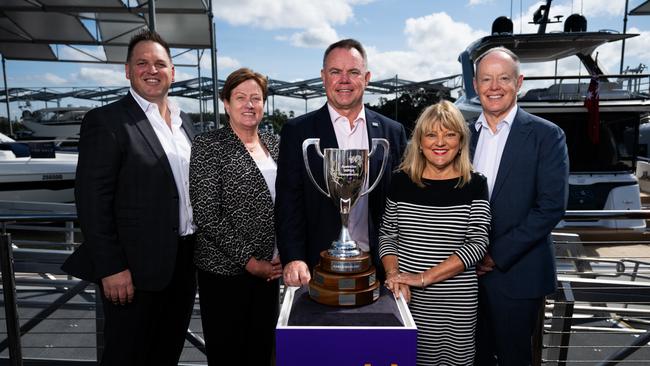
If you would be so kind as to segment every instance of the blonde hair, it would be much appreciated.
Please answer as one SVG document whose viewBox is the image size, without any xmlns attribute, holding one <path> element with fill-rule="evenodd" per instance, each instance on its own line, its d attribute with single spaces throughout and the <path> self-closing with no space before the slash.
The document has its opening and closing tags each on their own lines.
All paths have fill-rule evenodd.
<svg viewBox="0 0 650 366">
<path fill-rule="evenodd" d="M 421 113 L 417 120 L 410 140 L 406 148 L 402 162 L 398 168 L 403 171 L 409 176 L 411 180 L 419 186 L 423 188 L 422 177 L 427 162 L 425 157 L 421 151 L 421 138 L 439 125 L 444 128 L 455 132 L 460 135 L 459 148 L 459 152 L 453 160 L 454 167 L 460 174 L 460 178 L 456 187 L 462 187 L 470 181 L 471 177 L 472 166 L 469 157 L 469 150 L 470 130 L 462 115 L 456 106 L 447 100 L 443 100 L 428 107 Z"/>
</svg>

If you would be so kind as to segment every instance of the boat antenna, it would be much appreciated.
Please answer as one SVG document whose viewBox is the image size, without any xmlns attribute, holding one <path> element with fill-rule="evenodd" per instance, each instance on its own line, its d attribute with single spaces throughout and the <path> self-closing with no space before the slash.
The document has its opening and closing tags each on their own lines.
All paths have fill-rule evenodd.
<svg viewBox="0 0 650 366">
<path fill-rule="evenodd" d="M 539 24 L 538 34 L 544 34 L 546 31 L 546 24 L 549 23 L 549 16 L 552 0 L 547 0 L 545 5 L 541 5 L 538 9 L 533 16 L 533 24 Z"/>
<path fill-rule="evenodd" d="M 523 0 L 520 0 L 520 33 L 523 33 Z"/>
</svg>

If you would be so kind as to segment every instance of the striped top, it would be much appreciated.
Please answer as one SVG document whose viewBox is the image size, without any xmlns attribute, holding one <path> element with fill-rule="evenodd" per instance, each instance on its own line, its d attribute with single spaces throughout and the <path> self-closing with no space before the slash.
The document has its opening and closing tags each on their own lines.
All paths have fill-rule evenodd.
<svg viewBox="0 0 650 366">
<path fill-rule="evenodd" d="M 413 288 L 409 306 L 418 327 L 418 365 L 472 365 L 474 356 L 474 331 L 476 323 L 477 299 L 477 282 L 475 265 L 487 252 L 490 215 L 486 177 L 472 172 L 472 179 L 463 187 L 457 188 L 458 178 L 447 180 L 422 180 L 426 187 L 419 187 L 402 171 L 393 176 L 380 231 L 379 256 L 397 255 L 401 272 L 419 273 L 437 265 L 453 254 L 457 255 L 465 266 L 465 271 L 445 281 L 427 286 L 425 289 Z"/>
</svg>

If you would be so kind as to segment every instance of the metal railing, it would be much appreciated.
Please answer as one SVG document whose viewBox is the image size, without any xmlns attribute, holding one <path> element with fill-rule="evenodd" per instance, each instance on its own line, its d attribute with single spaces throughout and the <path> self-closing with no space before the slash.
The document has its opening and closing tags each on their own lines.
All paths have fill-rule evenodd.
<svg viewBox="0 0 650 366">
<path fill-rule="evenodd" d="M 583 101 L 588 91 L 591 78 L 589 75 L 581 76 L 558 76 L 527 76 L 526 79 L 530 84 L 524 95 L 520 98 L 521 102 L 546 100 L 569 101 Z M 646 99 L 650 98 L 650 74 L 628 74 L 600 75 L 596 77 L 600 80 L 599 93 L 599 98 L 601 101 L 612 100 L 621 100 Z"/>
<path fill-rule="evenodd" d="M 13 366 L 43 364 L 43 358 L 47 358 L 46 364 L 69 365 L 96 364 L 96 360 L 101 358 L 103 339 L 103 307 L 95 284 L 69 277 L 61 271 L 60 266 L 79 243 L 74 240 L 79 230 L 75 225 L 77 215 L 73 212 L 37 214 L 27 205 L 20 204 L 20 210 L 12 210 L 8 213 L 0 213 L 0 268 L 2 272 L 2 281 L 5 333 L 0 331 L 0 354 L 8 349 L 9 359 L 0 358 L 0 365 L 8 364 Z M 180 365 L 206 365 L 205 346 L 201 332 L 195 332 L 191 326 L 186 335 L 186 343 Z M 52 234 L 24 240 L 12 239 L 10 231 L 47 233 Z M 191 320 L 197 328 L 200 318 L 196 304 Z M 81 353 L 85 359 L 75 359 L 69 355 Z M 64 240 L 59 241 L 49 238 L 62 235 Z M 51 206 L 38 204 L 38 208 Z M 51 205 L 57 209 L 63 206 Z"/>
<path fill-rule="evenodd" d="M 579 233 L 554 233 L 557 261 L 558 289 L 554 295 L 548 296 L 537 342 L 538 365 L 583 365 L 650 364 L 650 252 L 650 240 L 645 240 L 645 233 L 639 233 L 639 240 L 604 240 L 597 242 L 582 241 Z M 0 364 L 19 365 L 44 364 L 31 356 L 36 352 L 57 351 L 90 355 L 84 360 L 74 360 L 69 357 L 50 357 L 46 364 L 57 365 L 94 364 L 101 353 L 103 318 L 102 308 L 93 284 L 70 278 L 61 273 L 59 266 L 71 251 L 65 249 L 78 244 L 67 240 L 61 242 L 61 249 L 42 249 L 41 245 L 30 239 L 19 243 L 8 231 L 28 230 L 31 224 L 38 223 L 38 227 L 47 227 L 56 222 L 55 233 L 62 228 L 76 232 L 74 214 L 52 214 L 43 215 L 29 214 L 0 215 L 0 265 L 2 273 L 6 335 L 4 340 L 0 335 L 0 354 L 8 349 L 9 359 L 0 359 Z M 568 211 L 564 221 L 592 219 L 650 219 L 650 211 Z M 183 352 L 191 355 L 181 359 L 181 364 L 206 364 L 200 331 L 187 330 L 188 345 Z M 61 330 L 45 331 L 38 329 L 48 320 L 61 324 Z M 29 336 L 54 339 L 36 342 L 30 340 Z M 199 327 L 198 312 L 195 308 L 192 321 Z M 84 338 L 84 344 L 71 343 L 73 339 Z M 54 316 L 64 310 L 66 315 Z M 45 240 L 48 246 L 53 245 L 49 240 Z"/>
</svg>

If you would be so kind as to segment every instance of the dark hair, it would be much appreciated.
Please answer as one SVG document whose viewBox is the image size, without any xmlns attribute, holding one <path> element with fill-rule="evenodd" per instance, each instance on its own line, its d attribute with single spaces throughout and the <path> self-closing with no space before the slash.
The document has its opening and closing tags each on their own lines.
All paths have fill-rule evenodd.
<svg viewBox="0 0 650 366">
<path fill-rule="evenodd" d="M 360 42 L 354 39 L 344 39 L 329 45 L 324 54 L 323 61 L 323 68 L 325 68 L 325 63 L 328 56 L 334 49 L 338 48 L 342 48 L 348 50 L 352 49 L 356 49 L 362 56 L 364 62 L 364 66 L 368 67 L 367 66 L 367 55 L 364 48 Z"/>
<path fill-rule="evenodd" d="M 219 95 L 222 101 L 229 101 L 233 89 L 242 83 L 248 80 L 254 80 L 259 85 L 262 90 L 263 96 L 263 100 L 266 101 L 268 93 L 267 86 L 268 82 L 265 76 L 248 68 L 244 67 L 234 71 L 228 76 Z"/>
<path fill-rule="evenodd" d="M 128 46 L 127 57 L 126 62 L 129 62 L 131 58 L 133 50 L 139 42 L 149 41 L 154 42 L 160 44 L 166 51 L 171 61 L 171 54 L 169 46 L 165 40 L 156 32 L 148 29 L 143 29 L 137 33 L 131 38 Z"/>
</svg>

